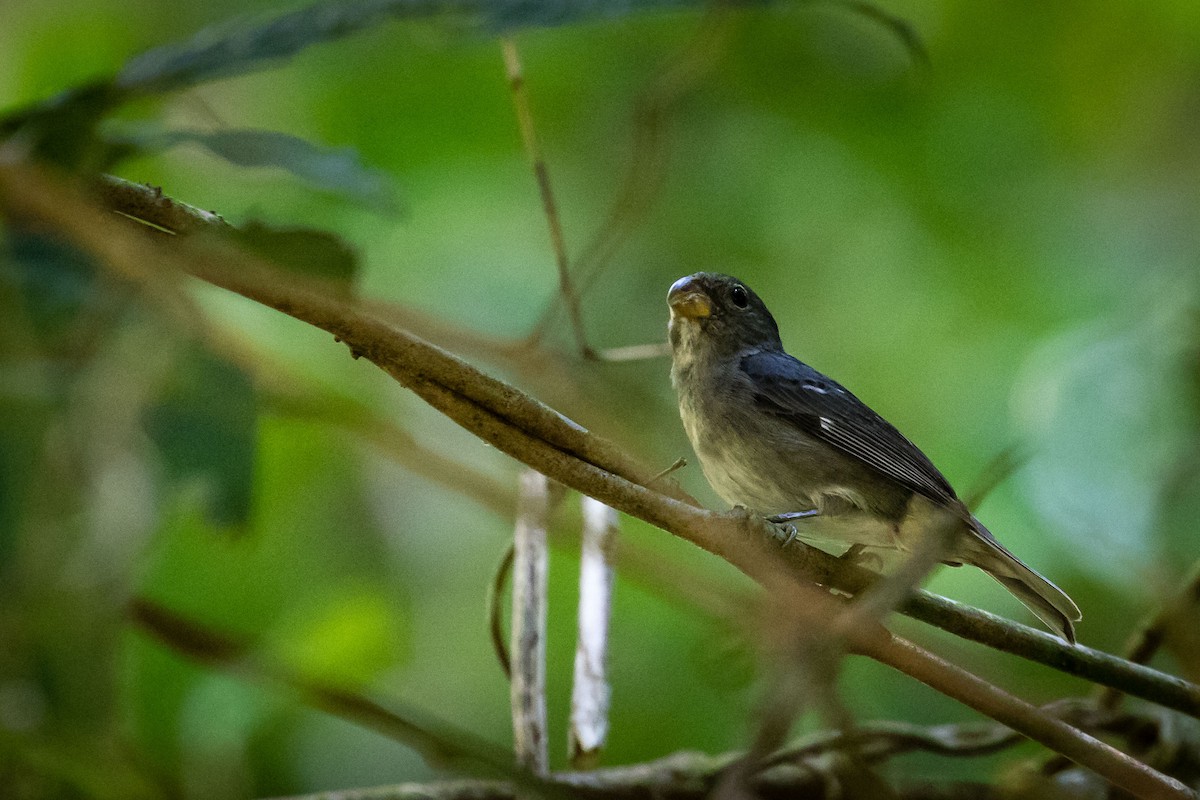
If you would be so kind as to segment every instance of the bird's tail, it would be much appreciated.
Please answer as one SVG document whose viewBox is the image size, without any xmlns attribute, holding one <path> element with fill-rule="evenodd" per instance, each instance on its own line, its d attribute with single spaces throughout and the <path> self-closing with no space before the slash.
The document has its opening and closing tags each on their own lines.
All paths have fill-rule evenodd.
<svg viewBox="0 0 1200 800">
<path fill-rule="evenodd" d="M 1070 643 L 1075 644 L 1074 623 L 1081 619 L 1081 612 L 1068 595 L 1047 579 L 1021 561 L 998 542 L 983 524 L 972 518 L 974 536 L 970 536 L 970 545 L 963 554 L 963 560 L 985 571 L 1002 585 L 1044 623 Z"/>
</svg>

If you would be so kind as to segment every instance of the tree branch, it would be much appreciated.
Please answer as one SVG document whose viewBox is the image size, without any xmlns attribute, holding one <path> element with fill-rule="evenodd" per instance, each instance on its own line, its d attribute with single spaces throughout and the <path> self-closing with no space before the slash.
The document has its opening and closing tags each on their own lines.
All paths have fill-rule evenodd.
<svg viewBox="0 0 1200 800">
<path fill-rule="evenodd" d="M 945 724 L 927 727 L 888 721 L 862 723 L 851 736 L 823 731 L 800 739 L 774 754 L 761 772 L 753 777 L 749 788 L 757 797 L 826 800 L 847 796 L 839 789 L 849 762 L 838 757 L 853 747 L 862 761 L 875 765 L 906 754 L 924 752 L 952 758 L 980 757 L 999 752 L 1023 741 L 1009 729 L 996 723 Z M 745 754 L 735 752 L 713 755 L 681 751 L 650 762 L 588 771 L 551 773 L 549 784 L 570 789 L 572 796 L 592 800 L 703 800 L 709 797 L 723 774 Z M 507 781 L 449 781 L 426 784 L 413 783 L 349 790 L 296 797 L 289 800 L 511 800 L 516 792 Z M 978 800 L 992 797 L 986 784 L 941 783 L 898 787 L 899 798 L 968 798 Z M 1124 737 L 1149 721 L 1124 715 L 1097 721 L 1096 731 Z"/>
</svg>

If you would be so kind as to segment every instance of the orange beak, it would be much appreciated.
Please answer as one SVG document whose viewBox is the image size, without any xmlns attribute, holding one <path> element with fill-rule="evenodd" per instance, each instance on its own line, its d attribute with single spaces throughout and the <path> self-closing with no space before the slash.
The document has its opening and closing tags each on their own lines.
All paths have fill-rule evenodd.
<svg viewBox="0 0 1200 800">
<path fill-rule="evenodd" d="M 672 316 L 693 319 L 697 319 L 710 316 L 712 312 L 712 301 L 691 275 L 678 280 L 671 287 L 668 294 L 668 303 L 670 307 Z"/>
</svg>

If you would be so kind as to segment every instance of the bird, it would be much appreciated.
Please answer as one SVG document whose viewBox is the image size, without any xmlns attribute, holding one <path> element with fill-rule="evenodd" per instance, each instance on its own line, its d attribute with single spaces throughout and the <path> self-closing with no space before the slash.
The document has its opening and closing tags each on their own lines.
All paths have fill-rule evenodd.
<svg viewBox="0 0 1200 800">
<path fill-rule="evenodd" d="M 776 321 L 762 300 L 741 280 L 716 272 L 700 272 L 675 280 L 668 293 L 672 383 L 677 393 L 681 421 L 708 482 L 722 499 L 779 523 L 792 522 L 801 539 L 849 545 L 856 555 L 867 549 L 909 551 L 929 527 L 943 520 L 958 527 L 943 563 L 978 567 L 999 582 L 1051 630 L 1073 645 L 1080 610 L 1065 592 L 1016 557 L 972 514 L 940 471 L 918 447 L 842 385 L 784 351 Z"/>
</svg>

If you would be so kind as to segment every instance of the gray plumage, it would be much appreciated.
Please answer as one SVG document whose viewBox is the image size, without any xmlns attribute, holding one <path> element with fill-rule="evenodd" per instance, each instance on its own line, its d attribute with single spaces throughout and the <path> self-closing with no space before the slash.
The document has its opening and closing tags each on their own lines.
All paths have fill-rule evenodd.
<svg viewBox="0 0 1200 800">
<path fill-rule="evenodd" d="M 767 516 L 814 510 L 818 513 L 796 524 L 802 538 L 907 550 L 930 525 L 950 514 L 962 520 L 961 534 L 946 563 L 970 563 L 989 573 L 1053 630 L 1074 643 L 1074 622 L 1082 618 L 1077 607 L 1060 589 L 1016 558 L 966 509 L 947 480 L 921 450 L 844 387 L 784 351 L 775 320 L 757 295 L 735 278 L 714 273 L 698 273 L 675 282 L 667 298 L 671 308 L 672 381 L 678 394 L 681 418 L 708 481 L 723 499 Z"/>
</svg>

